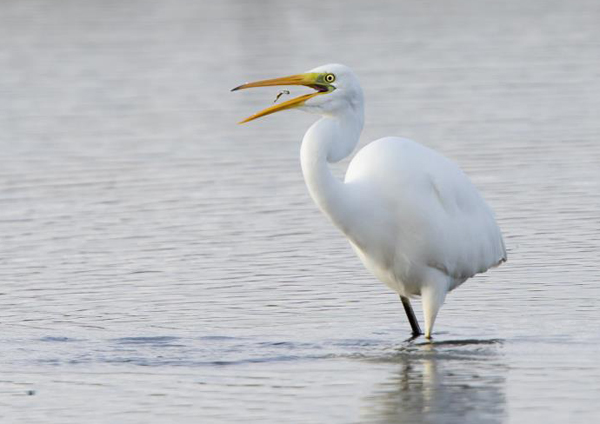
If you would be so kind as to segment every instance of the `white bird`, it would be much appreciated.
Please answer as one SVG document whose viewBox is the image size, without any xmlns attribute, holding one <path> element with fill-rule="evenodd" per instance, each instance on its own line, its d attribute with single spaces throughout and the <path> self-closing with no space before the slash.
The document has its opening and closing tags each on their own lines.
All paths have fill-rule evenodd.
<svg viewBox="0 0 600 424">
<path fill-rule="evenodd" d="M 246 88 L 281 85 L 305 85 L 317 91 L 272 106 L 246 119 L 242 123 L 282 110 L 295 108 L 322 115 L 305 133 L 301 148 L 301 162 L 303 175 L 311 196 L 319 208 L 348 239 L 366 268 L 401 297 L 414 337 L 422 334 L 408 298 L 421 295 L 425 326 L 425 337 L 430 339 L 436 316 L 448 293 L 476 274 L 481 273 L 506 261 L 507 257 L 502 235 L 491 210 L 469 179 L 456 164 L 433 150 L 408 139 L 387 137 L 373 141 L 359 151 L 349 165 L 343 182 L 332 175 L 328 164 L 338 162 L 352 153 L 357 145 L 364 124 L 364 106 L 363 93 L 356 76 L 348 67 L 338 64 L 329 64 L 312 69 L 307 73 L 243 84 L 232 91 Z"/>
</svg>

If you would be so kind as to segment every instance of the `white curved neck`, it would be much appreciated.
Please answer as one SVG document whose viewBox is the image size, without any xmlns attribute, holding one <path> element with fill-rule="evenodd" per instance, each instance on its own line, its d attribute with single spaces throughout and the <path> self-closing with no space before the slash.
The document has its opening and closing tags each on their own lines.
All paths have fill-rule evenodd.
<svg viewBox="0 0 600 424">
<path fill-rule="evenodd" d="M 361 107 L 359 111 L 349 110 L 343 114 L 335 116 L 325 116 L 310 127 L 304 136 L 301 148 L 301 163 L 304 178 L 311 196 L 320 209 L 331 219 L 336 226 L 346 233 L 349 226 L 349 222 L 355 205 L 351 194 L 345 184 L 333 175 L 328 164 L 339 161 L 351 154 L 358 143 L 364 120 Z"/>
</svg>

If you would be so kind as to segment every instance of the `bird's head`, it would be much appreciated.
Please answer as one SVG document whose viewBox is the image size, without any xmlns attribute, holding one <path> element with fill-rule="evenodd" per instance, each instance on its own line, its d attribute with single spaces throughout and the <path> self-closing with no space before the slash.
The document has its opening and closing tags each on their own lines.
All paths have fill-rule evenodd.
<svg viewBox="0 0 600 424">
<path fill-rule="evenodd" d="M 269 107 L 239 122 L 244 123 L 280 111 L 295 108 L 323 115 L 334 115 L 342 113 L 346 110 L 362 108 L 363 96 L 357 77 L 348 67 L 338 64 L 330 64 L 317 67 L 305 73 L 248 83 L 235 87 L 232 91 L 248 88 L 270 86 L 303 85 L 312 88 L 315 92 L 303 95 Z"/>
</svg>

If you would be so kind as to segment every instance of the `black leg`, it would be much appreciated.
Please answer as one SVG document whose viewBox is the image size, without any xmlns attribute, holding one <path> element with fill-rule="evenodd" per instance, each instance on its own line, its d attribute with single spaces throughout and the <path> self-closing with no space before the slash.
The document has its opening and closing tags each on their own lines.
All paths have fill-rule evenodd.
<svg viewBox="0 0 600 424">
<path fill-rule="evenodd" d="M 412 329 L 412 333 L 414 337 L 416 337 L 422 334 L 420 327 L 409 300 L 407 297 L 401 296 L 400 297 L 410 324 Z"/>
</svg>

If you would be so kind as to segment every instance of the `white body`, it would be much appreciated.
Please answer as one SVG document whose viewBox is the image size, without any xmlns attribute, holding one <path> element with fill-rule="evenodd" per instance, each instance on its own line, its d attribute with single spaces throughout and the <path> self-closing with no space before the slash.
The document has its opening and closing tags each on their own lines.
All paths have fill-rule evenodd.
<svg viewBox="0 0 600 424">
<path fill-rule="evenodd" d="M 430 337 L 434 321 L 447 293 L 477 273 L 483 272 L 507 259 L 502 236 L 492 212 L 468 178 L 454 163 L 432 150 L 412 141 L 395 137 L 386 137 L 370 143 L 357 153 L 348 168 L 344 182 L 334 178 L 327 163 L 338 161 L 351 154 L 358 142 L 364 120 L 362 91 L 354 74 L 344 65 L 325 65 L 310 72 L 330 72 L 336 75 L 336 90 L 330 94 L 314 97 L 301 108 L 324 116 L 305 133 L 301 150 L 301 159 L 303 174 L 310 193 L 316 204 L 347 237 L 364 264 L 374 275 L 403 297 L 422 296 L 426 335 Z"/>
<path fill-rule="evenodd" d="M 421 294 L 422 282 L 440 275 L 449 292 L 467 279 L 496 265 L 506 256 L 501 234 L 491 211 L 464 173 L 453 163 L 436 152 L 410 140 L 392 137 L 375 140 L 360 151 L 351 163 L 346 174 L 346 187 L 362 200 L 363 207 L 360 213 L 363 217 L 370 217 L 364 223 L 346 229 L 346 233 L 366 267 L 391 288 L 400 294 L 409 297 Z M 398 187 L 389 191 L 388 187 Z"/>
</svg>

